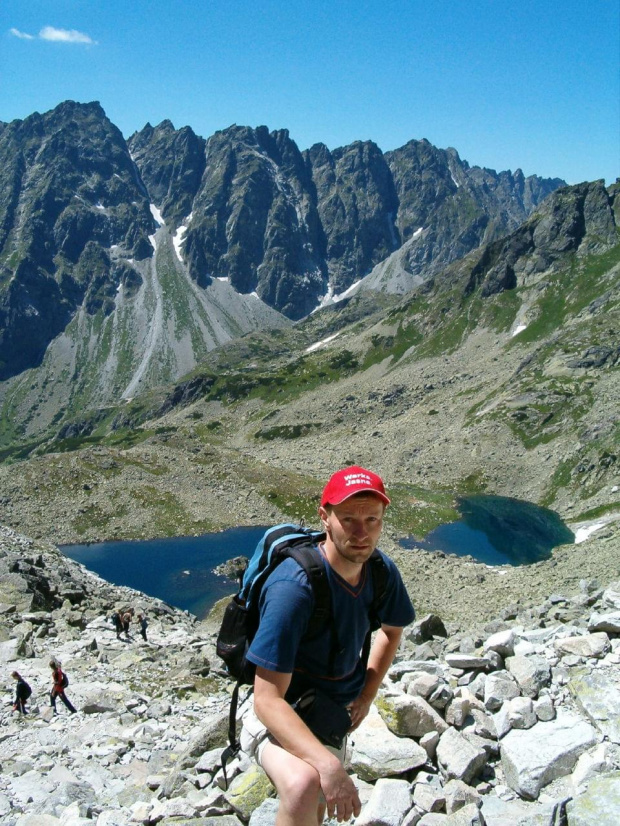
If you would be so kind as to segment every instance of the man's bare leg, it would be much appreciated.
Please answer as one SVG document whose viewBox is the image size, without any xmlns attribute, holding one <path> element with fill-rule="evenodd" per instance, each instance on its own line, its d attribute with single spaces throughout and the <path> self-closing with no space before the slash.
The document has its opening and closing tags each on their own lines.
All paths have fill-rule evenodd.
<svg viewBox="0 0 620 826">
<path fill-rule="evenodd" d="M 311 765 L 289 753 L 278 745 L 270 742 L 264 746 L 261 755 L 261 765 L 273 783 L 278 793 L 280 803 L 276 820 L 276 826 L 318 826 L 322 823 L 325 812 L 325 807 L 318 773 Z"/>
</svg>

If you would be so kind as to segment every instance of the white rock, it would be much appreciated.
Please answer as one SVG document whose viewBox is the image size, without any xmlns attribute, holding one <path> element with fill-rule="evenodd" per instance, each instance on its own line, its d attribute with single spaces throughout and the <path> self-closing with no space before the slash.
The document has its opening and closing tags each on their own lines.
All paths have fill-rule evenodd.
<svg viewBox="0 0 620 826">
<path fill-rule="evenodd" d="M 607 608 L 620 611 L 620 582 L 616 582 L 609 585 L 604 591 L 602 597 L 602 603 L 604 608 Z"/>
<path fill-rule="evenodd" d="M 539 696 L 534 702 L 533 707 L 534 707 L 534 711 L 538 720 L 544 722 L 549 722 L 555 718 L 555 707 L 552 698 L 547 694 Z"/>
<path fill-rule="evenodd" d="M 571 654 L 580 657 L 590 657 L 599 658 L 605 655 L 610 649 L 610 641 L 608 635 L 604 632 L 597 632 L 580 636 L 568 637 L 554 641 L 554 647 L 559 651 L 566 654 Z"/>
<path fill-rule="evenodd" d="M 594 632 L 601 631 L 611 633 L 620 633 L 620 610 L 612 612 L 602 613 L 594 612 L 590 617 L 588 623 L 588 630 Z"/>
<path fill-rule="evenodd" d="M 528 729 L 535 725 L 537 720 L 532 700 L 528 697 L 517 697 L 506 702 L 508 718 L 513 729 Z"/>
<path fill-rule="evenodd" d="M 351 767 L 362 779 L 369 780 L 405 772 L 423 765 L 427 759 L 426 751 L 411 739 L 397 736 L 390 731 L 373 705 L 370 712 L 360 726 L 351 736 L 352 746 L 350 762 Z"/>
<path fill-rule="evenodd" d="M 355 821 L 356 826 L 400 826 L 405 815 L 411 808 L 412 804 L 410 788 L 410 784 L 404 780 L 380 778 L 375 785 L 368 803 L 364 806 L 359 816 Z"/>
<path fill-rule="evenodd" d="M 554 721 L 541 723 L 530 729 L 512 730 L 501 740 L 501 756 L 502 766 L 507 784 L 521 796 L 527 799 L 536 799 L 542 788 L 557 778 L 571 773 L 579 756 L 598 741 L 595 729 L 572 712 L 563 711 Z"/>
<path fill-rule="evenodd" d="M 594 749 L 581 755 L 578 760 L 571 778 L 574 785 L 577 787 L 581 786 L 593 778 L 602 773 L 609 771 L 612 767 L 612 762 L 608 755 L 608 748 L 605 743 L 601 743 Z"/>
<path fill-rule="evenodd" d="M 441 735 L 437 750 L 437 757 L 439 768 L 446 779 L 456 778 L 468 783 L 473 779 L 487 762 L 487 755 L 485 751 L 472 745 L 461 733 L 451 727 Z"/>
<path fill-rule="evenodd" d="M 514 649 L 517 638 L 514 629 L 507 629 L 496 633 L 490 636 L 485 642 L 483 646 L 484 651 L 492 650 L 498 652 L 503 658 L 514 655 Z"/>
<path fill-rule="evenodd" d="M 548 685 L 551 679 L 551 670 L 548 661 L 543 657 L 536 654 L 525 656 L 517 655 L 507 658 L 506 663 L 507 670 L 513 675 L 520 687 L 523 694 L 530 697 L 535 698 L 539 693 L 542 688 Z"/>
<path fill-rule="evenodd" d="M 499 671 L 488 675 L 484 685 L 484 703 L 486 708 L 490 711 L 495 711 L 499 709 L 505 701 L 520 695 L 520 689 L 514 677 L 508 671 Z"/>
</svg>

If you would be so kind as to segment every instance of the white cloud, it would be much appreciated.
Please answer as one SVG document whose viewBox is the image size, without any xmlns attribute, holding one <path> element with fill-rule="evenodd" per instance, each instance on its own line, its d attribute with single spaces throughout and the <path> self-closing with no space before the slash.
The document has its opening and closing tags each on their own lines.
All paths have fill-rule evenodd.
<svg viewBox="0 0 620 826">
<path fill-rule="evenodd" d="M 87 34 L 74 30 L 59 29 L 51 26 L 45 26 L 39 33 L 39 37 L 44 40 L 69 43 L 92 44 L 96 43 Z"/>
<path fill-rule="evenodd" d="M 37 39 L 56 42 L 94 45 L 98 44 L 89 35 L 75 30 L 71 30 L 61 29 L 50 26 L 46 26 L 42 28 L 37 36 L 23 32 L 15 28 L 10 28 L 10 34 L 15 37 L 25 40 L 33 40 Z"/>
<path fill-rule="evenodd" d="M 24 32 L 22 32 L 15 28 L 10 28 L 10 34 L 18 38 L 27 40 L 31 40 L 35 39 L 33 35 L 28 34 Z"/>
</svg>

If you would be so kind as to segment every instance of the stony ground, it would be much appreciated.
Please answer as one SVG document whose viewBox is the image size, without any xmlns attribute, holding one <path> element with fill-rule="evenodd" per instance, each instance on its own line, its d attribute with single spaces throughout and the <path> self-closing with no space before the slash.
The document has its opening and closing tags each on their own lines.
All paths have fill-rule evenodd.
<svg viewBox="0 0 620 826">
<path fill-rule="evenodd" d="M 230 681 L 222 674 L 214 650 L 217 610 L 204 622 L 128 588 L 112 586 L 61 555 L 53 545 L 30 539 L 0 525 L 0 658 L 8 685 L 0 712 L 0 822 L 11 826 L 130 826 L 135 823 L 186 826 L 273 826 L 277 804 L 266 776 L 243 756 L 228 764 L 229 787 L 224 783 L 220 762 L 227 731 Z M 407 628 L 394 664 L 366 721 L 349 739 L 348 762 L 364 806 L 357 826 L 374 826 L 377 822 L 458 825 L 486 822 L 487 826 L 549 825 L 568 815 L 567 826 L 592 826 L 592 812 L 599 826 L 614 826 L 620 792 L 617 672 L 620 659 L 620 580 L 604 589 L 591 580 L 581 581 L 576 591 L 503 610 L 503 617 L 458 634 L 444 628 L 440 617 L 426 617 Z M 128 637 L 117 638 L 108 617 L 112 610 L 129 604 L 149 616 L 148 641 L 143 641 L 133 623 Z M 59 658 L 70 678 L 67 694 L 78 710 L 73 715 L 57 700 L 58 715 L 53 715 L 48 698 L 51 656 Z M 12 670 L 17 668 L 34 690 L 24 718 L 11 710 Z M 455 569 L 449 580 L 459 582 Z"/>
<path fill-rule="evenodd" d="M 379 471 L 390 488 L 401 490 L 387 516 L 384 547 L 398 558 L 419 609 L 444 610 L 448 603 L 449 619 L 466 624 L 521 598 L 574 588 L 581 577 L 611 581 L 619 575 L 619 535 L 615 520 L 596 532 L 586 544 L 557 549 L 550 561 L 520 569 L 489 569 L 466 560 L 398 549 L 397 538 L 414 532 L 418 536 L 446 518 L 445 507 L 435 506 L 435 493 L 448 501 L 472 479 L 490 493 L 541 502 L 561 461 L 575 449 L 572 430 L 526 450 L 507 425 L 488 416 L 470 417 L 467 410 L 484 402 L 493 388 L 508 379 L 531 351 L 526 347 L 499 350 L 499 335 L 482 330 L 474 334 L 453 354 L 410 364 L 404 358 L 392 372 L 382 363 L 355 377 L 311 391 L 281 407 L 253 400 L 230 405 L 200 402 L 171 412 L 153 424 L 150 437 L 132 447 L 94 446 L 77 452 L 50 454 L 25 462 L 0 465 L 0 522 L 32 537 L 62 543 L 197 534 L 236 525 L 265 524 L 304 517 L 311 525 L 323 481 L 336 467 L 356 462 Z M 580 489 L 560 487 L 552 505 L 575 531 L 582 514 L 601 506 L 612 507 L 605 518 L 614 520 L 613 503 L 618 501 L 618 473 L 611 465 L 591 496 L 586 477 Z M 581 424 L 591 428 L 616 416 L 619 389 L 615 371 L 599 372 L 592 376 L 598 402 L 592 419 Z M 294 439 L 263 440 L 255 436 L 262 427 L 310 424 L 308 435 Z"/>
</svg>

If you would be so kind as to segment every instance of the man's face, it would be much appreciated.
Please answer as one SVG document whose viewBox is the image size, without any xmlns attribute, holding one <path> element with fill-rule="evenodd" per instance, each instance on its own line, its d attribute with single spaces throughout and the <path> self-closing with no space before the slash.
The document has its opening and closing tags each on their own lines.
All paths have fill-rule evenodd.
<svg viewBox="0 0 620 826">
<path fill-rule="evenodd" d="M 382 528 L 385 505 L 378 497 L 371 494 L 359 494 L 349 498 L 342 503 L 328 508 L 320 507 L 319 513 L 328 537 L 328 543 L 333 546 L 338 554 L 349 562 L 362 563 L 368 559 L 377 545 Z"/>
</svg>

